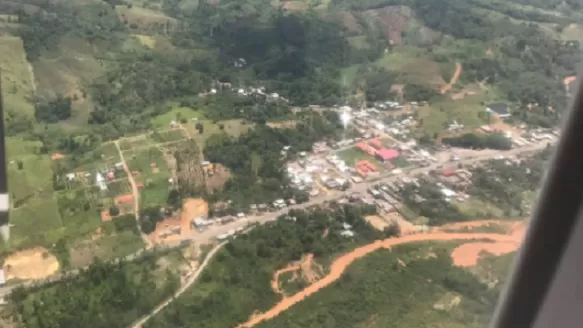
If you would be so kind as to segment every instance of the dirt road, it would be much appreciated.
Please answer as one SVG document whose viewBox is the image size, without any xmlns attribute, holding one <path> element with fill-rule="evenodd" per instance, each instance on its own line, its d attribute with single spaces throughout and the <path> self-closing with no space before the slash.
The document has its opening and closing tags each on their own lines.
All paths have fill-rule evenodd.
<svg viewBox="0 0 583 328">
<path fill-rule="evenodd" d="M 440 88 L 440 93 L 443 94 L 449 91 L 457 82 L 463 70 L 462 65 L 458 62 L 456 62 L 456 68 L 454 73 L 449 83 L 444 85 Z"/>
<path fill-rule="evenodd" d="M 134 209 L 135 217 L 137 228 L 140 233 L 141 237 L 145 244 L 147 248 L 152 247 L 152 243 L 147 236 L 147 235 L 142 232 L 139 222 L 139 193 L 138 188 L 132 173 L 127 165 L 126 161 L 123 155 L 123 151 L 121 149 L 119 145 L 119 140 L 115 140 L 115 145 L 118 151 L 120 158 L 122 162 L 123 168 L 128 177 L 132 189 L 132 193 L 134 201 Z"/>
<path fill-rule="evenodd" d="M 279 286 L 279 279 L 280 275 L 289 272 L 293 272 L 302 269 L 302 265 L 310 265 L 311 262 L 313 258 L 313 254 L 308 254 L 302 262 L 290 265 L 286 267 L 275 272 L 275 273 L 271 282 L 271 286 L 274 292 L 281 295 L 285 298 L 285 296 Z"/>
<path fill-rule="evenodd" d="M 513 245 L 512 250 L 518 249 L 522 238 L 521 234 L 517 233 L 509 236 L 505 235 L 486 233 L 438 233 L 412 235 L 396 238 L 391 238 L 375 242 L 358 248 L 342 256 L 333 262 L 330 269 L 330 273 L 321 279 L 294 295 L 283 299 L 277 304 L 265 313 L 255 315 L 248 321 L 239 326 L 240 328 L 245 327 L 252 327 L 261 322 L 267 320 L 274 318 L 282 312 L 287 310 L 295 304 L 301 301 L 305 298 L 315 293 L 339 279 L 344 272 L 354 261 L 375 251 L 382 248 L 390 248 L 394 246 L 408 243 L 424 241 L 441 241 L 464 240 L 492 240 L 495 244 L 500 243 L 507 245 Z M 508 247 L 507 251 L 511 251 Z"/>
<path fill-rule="evenodd" d="M 227 242 L 224 242 L 214 247 L 210 252 L 209 252 L 200 266 L 196 270 L 191 276 L 180 288 L 175 294 L 159 305 L 146 316 L 142 318 L 131 326 L 131 328 L 139 328 L 143 326 L 149 319 L 158 313 L 172 302 L 188 289 L 197 279 L 209 263 L 212 258 Z"/>
</svg>

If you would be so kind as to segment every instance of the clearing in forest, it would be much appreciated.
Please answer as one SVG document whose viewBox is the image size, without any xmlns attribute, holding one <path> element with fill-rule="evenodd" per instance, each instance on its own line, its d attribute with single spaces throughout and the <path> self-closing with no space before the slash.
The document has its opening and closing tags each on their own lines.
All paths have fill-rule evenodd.
<svg viewBox="0 0 583 328">
<path fill-rule="evenodd" d="M 46 248 L 40 247 L 30 249 L 21 251 L 12 254 L 5 259 L 3 266 L 5 273 L 6 280 L 15 279 L 29 280 L 30 279 L 42 279 L 50 276 L 59 271 L 59 263 L 56 257 L 50 253 Z"/>
</svg>

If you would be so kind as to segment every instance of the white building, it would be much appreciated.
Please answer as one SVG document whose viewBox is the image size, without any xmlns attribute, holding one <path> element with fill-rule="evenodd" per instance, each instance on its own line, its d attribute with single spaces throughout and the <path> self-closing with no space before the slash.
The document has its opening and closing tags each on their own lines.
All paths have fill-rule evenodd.
<svg viewBox="0 0 583 328">
<path fill-rule="evenodd" d="M 105 191 L 109 188 L 107 188 L 107 184 L 105 183 L 105 179 L 103 175 L 101 173 L 97 173 L 96 176 L 96 184 L 100 189 L 101 191 Z"/>
</svg>

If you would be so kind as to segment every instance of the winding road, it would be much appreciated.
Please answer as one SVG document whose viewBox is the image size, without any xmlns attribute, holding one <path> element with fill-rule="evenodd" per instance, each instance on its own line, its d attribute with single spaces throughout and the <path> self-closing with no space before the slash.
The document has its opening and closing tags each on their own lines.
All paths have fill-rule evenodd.
<svg viewBox="0 0 583 328">
<path fill-rule="evenodd" d="M 140 319 L 130 327 L 133 328 L 139 328 L 143 326 L 149 319 L 158 313 L 171 303 L 175 299 L 177 298 L 189 288 L 198 278 L 213 257 L 227 242 L 223 242 L 212 249 L 207 255 L 202 263 L 190 277 L 185 284 L 183 284 L 177 292 L 172 296 L 159 305 L 146 316 Z"/>
</svg>

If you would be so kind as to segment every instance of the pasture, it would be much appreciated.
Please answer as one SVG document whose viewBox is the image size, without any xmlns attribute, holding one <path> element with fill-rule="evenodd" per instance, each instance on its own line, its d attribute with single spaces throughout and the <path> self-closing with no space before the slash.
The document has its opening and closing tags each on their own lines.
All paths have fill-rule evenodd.
<svg viewBox="0 0 583 328">
<path fill-rule="evenodd" d="M 2 85 L 3 89 L 4 103 L 6 110 L 6 119 L 9 123 L 11 117 L 16 116 L 25 116 L 34 117 L 34 106 L 29 100 L 34 94 L 35 88 L 32 69 L 28 63 L 22 41 L 19 37 L 9 36 L 0 36 L 0 69 L 2 72 Z"/>
</svg>

